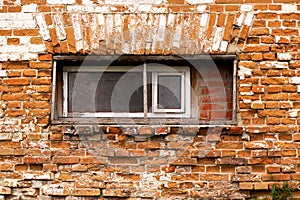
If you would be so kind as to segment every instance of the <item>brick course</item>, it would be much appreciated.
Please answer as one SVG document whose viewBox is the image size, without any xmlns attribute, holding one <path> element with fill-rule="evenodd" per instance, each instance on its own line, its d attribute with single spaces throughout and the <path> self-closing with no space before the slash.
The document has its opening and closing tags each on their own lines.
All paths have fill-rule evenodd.
<svg viewBox="0 0 300 200">
<path fill-rule="evenodd" d="M 300 5 L 298 0 L 167 0 L 144 1 L 86 0 L 79 1 L 71 0 L 22 0 L 20 1 L 4 1 L 0 11 L 0 177 L 0 199 L 77 199 L 81 197 L 85 199 L 121 199 L 126 197 L 135 199 L 203 199 L 207 198 L 230 199 L 246 199 L 265 196 L 274 184 L 282 184 L 287 180 L 290 186 L 298 190 L 300 171 L 299 144 L 300 138 L 298 118 L 300 105 L 299 84 L 299 27 Z M 119 55 L 123 54 L 148 55 L 236 54 L 238 58 L 237 124 L 223 126 L 189 125 L 139 126 L 51 124 L 52 68 L 54 55 Z M 295 191 L 293 196 L 299 199 L 299 192 Z M 210 103 L 200 108 L 211 108 Z M 205 95 L 206 88 L 199 88 Z"/>
</svg>

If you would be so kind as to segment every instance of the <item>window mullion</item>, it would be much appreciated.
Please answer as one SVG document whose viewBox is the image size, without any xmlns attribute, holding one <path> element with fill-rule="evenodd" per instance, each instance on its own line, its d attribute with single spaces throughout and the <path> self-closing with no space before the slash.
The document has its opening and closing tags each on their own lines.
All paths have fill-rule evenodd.
<svg viewBox="0 0 300 200">
<path fill-rule="evenodd" d="M 143 71 L 143 90 L 144 106 L 144 119 L 147 119 L 148 117 L 148 108 L 147 104 L 148 106 L 147 97 L 147 73 L 146 62 L 144 62 Z"/>
</svg>

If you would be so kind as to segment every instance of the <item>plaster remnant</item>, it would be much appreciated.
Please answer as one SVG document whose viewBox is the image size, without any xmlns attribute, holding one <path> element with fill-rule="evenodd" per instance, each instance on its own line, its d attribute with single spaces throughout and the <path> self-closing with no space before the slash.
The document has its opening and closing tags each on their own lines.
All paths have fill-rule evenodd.
<svg viewBox="0 0 300 200">
<path fill-rule="evenodd" d="M 208 21 L 209 15 L 210 14 L 203 14 L 201 15 L 200 24 L 201 27 L 206 27 Z"/>
<path fill-rule="evenodd" d="M 292 110 L 288 111 L 289 118 L 290 117 L 294 118 L 297 117 L 298 113 L 298 110 Z"/>
<path fill-rule="evenodd" d="M 282 12 L 283 11 L 290 13 L 293 12 L 297 12 L 298 11 L 297 6 L 298 5 L 294 5 L 285 3 L 281 5 Z"/>
<path fill-rule="evenodd" d="M 83 38 L 81 26 L 81 18 L 80 14 L 76 13 L 72 13 L 74 14 L 71 14 L 71 18 L 74 30 L 75 39 L 77 40 L 81 40 Z"/>
<path fill-rule="evenodd" d="M 253 10 L 253 5 L 249 4 L 243 4 L 240 6 L 240 10 L 243 12 L 249 12 Z"/>
<path fill-rule="evenodd" d="M 251 26 L 253 20 L 254 14 L 252 13 L 247 13 L 245 20 L 245 25 L 247 26 Z"/>
<path fill-rule="evenodd" d="M 150 12 L 152 7 L 152 5 L 141 5 L 139 6 L 138 7 L 138 11 L 141 12 Z"/>
<path fill-rule="evenodd" d="M 25 13 L 35 13 L 37 10 L 37 4 L 31 4 L 27 5 L 23 5 L 22 7 L 22 11 Z"/>
<path fill-rule="evenodd" d="M 160 15 L 159 22 L 159 27 L 157 35 L 157 41 L 162 42 L 165 40 L 165 34 L 166 20 L 166 16 L 164 15 Z"/>
<path fill-rule="evenodd" d="M 291 60 L 292 59 L 292 55 L 289 53 L 279 53 L 277 54 L 278 60 Z"/>
<path fill-rule="evenodd" d="M 197 11 L 200 12 L 205 12 L 207 7 L 206 5 L 199 5 L 201 6 L 197 6 Z"/>
<path fill-rule="evenodd" d="M 243 23 L 245 16 L 244 12 L 243 14 L 240 15 L 236 22 L 236 25 L 240 27 Z"/>
<path fill-rule="evenodd" d="M 217 27 L 215 33 L 215 35 L 213 41 L 212 49 L 213 51 L 217 51 L 219 49 L 222 39 L 223 32 L 223 28 L 221 27 Z"/>
<path fill-rule="evenodd" d="M 65 30 L 62 16 L 60 14 L 56 14 L 53 16 L 56 26 L 56 32 L 59 40 L 61 41 L 66 39 L 67 37 L 66 31 Z"/>
<path fill-rule="evenodd" d="M 239 76 L 252 76 L 252 69 L 241 66 L 239 66 L 238 75 Z"/>
<path fill-rule="evenodd" d="M 220 51 L 222 52 L 226 52 L 227 50 L 228 45 L 228 41 L 222 41 L 221 44 Z"/>
<path fill-rule="evenodd" d="M 5 70 L 0 70 L 0 77 L 7 77 L 7 71 Z"/>
<path fill-rule="evenodd" d="M 169 14 L 168 17 L 167 26 L 170 27 L 174 27 L 175 17 L 175 15 L 173 14 Z"/>
<path fill-rule="evenodd" d="M 194 5 L 197 4 L 205 4 L 214 3 L 214 0 L 187 0 L 187 3 L 190 4 Z"/>
<path fill-rule="evenodd" d="M 36 20 L 39 27 L 39 31 L 41 35 L 43 38 L 43 40 L 47 41 L 51 39 L 49 32 L 49 30 L 44 18 L 44 15 L 42 14 L 37 14 L 36 16 Z"/>
<path fill-rule="evenodd" d="M 291 77 L 291 83 L 294 84 L 300 84 L 300 77 Z"/>
<path fill-rule="evenodd" d="M 47 4 L 72 4 L 76 3 L 76 0 L 47 0 Z"/>
</svg>

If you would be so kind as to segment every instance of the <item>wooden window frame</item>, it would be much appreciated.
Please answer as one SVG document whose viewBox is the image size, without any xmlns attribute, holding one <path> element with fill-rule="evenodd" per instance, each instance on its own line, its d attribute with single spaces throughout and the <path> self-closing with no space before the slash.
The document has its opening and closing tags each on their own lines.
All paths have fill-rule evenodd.
<svg viewBox="0 0 300 200">
<path fill-rule="evenodd" d="M 135 118 L 128 120 L 128 114 L 126 117 L 118 119 L 118 123 L 125 125 L 140 124 L 140 125 L 153 124 L 161 124 L 162 119 L 163 119 L 163 124 L 176 125 L 210 125 L 214 126 L 225 125 L 232 125 L 237 124 L 237 59 L 236 55 L 194 55 L 182 57 L 178 56 L 140 56 L 126 55 L 124 56 L 53 56 L 53 77 L 51 111 L 51 123 L 54 124 L 102 124 L 115 124 L 116 122 L 113 118 L 109 117 L 105 118 L 91 117 L 81 117 L 79 118 L 75 117 L 71 118 L 67 117 L 63 117 L 62 107 L 64 99 L 62 97 L 63 92 L 62 89 L 62 76 L 58 75 L 63 71 L 60 63 L 71 61 L 82 61 L 87 59 L 95 61 L 103 61 L 110 62 L 117 59 L 121 61 L 134 61 L 138 60 L 159 62 L 164 61 L 170 61 L 174 62 L 186 60 L 191 62 L 196 61 L 209 59 L 216 60 L 233 60 L 233 96 L 232 101 L 233 105 L 232 112 L 232 120 L 222 121 L 199 121 L 199 118 L 193 116 L 193 110 L 197 107 L 192 97 L 190 100 L 190 118 L 175 118 L 170 116 L 167 118 L 158 118 L 149 119 L 145 116 L 135 119 Z M 190 68 L 190 78 L 191 86 L 193 83 L 193 70 Z"/>
</svg>

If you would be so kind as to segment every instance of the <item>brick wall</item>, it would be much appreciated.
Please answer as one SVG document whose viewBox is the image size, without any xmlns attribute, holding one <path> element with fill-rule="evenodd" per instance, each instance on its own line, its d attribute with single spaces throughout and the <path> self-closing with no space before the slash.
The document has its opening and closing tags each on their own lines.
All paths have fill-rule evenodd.
<svg viewBox="0 0 300 200">
<path fill-rule="evenodd" d="M 242 199 L 267 195 L 273 184 L 282 184 L 286 181 L 295 189 L 294 196 L 299 197 L 300 163 L 299 152 L 300 138 L 298 120 L 300 105 L 299 85 L 300 81 L 298 69 L 300 65 L 299 49 L 300 3 L 295 0 L 148 0 L 137 1 L 95 0 L 5 0 L 0 2 L 0 99 L 0 199 L 119 199 L 123 198 L 142 199 L 198 199 L 215 197 L 221 199 Z M 197 126 L 193 125 L 171 126 L 119 126 L 54 124 L 50 123 L 53 55 L 91 54 L 104 55 L 126 54 L 147 55 L 237 54 L 238 58 L 238 121 L 236 125 L 228 126 Z"/>
</svg>

